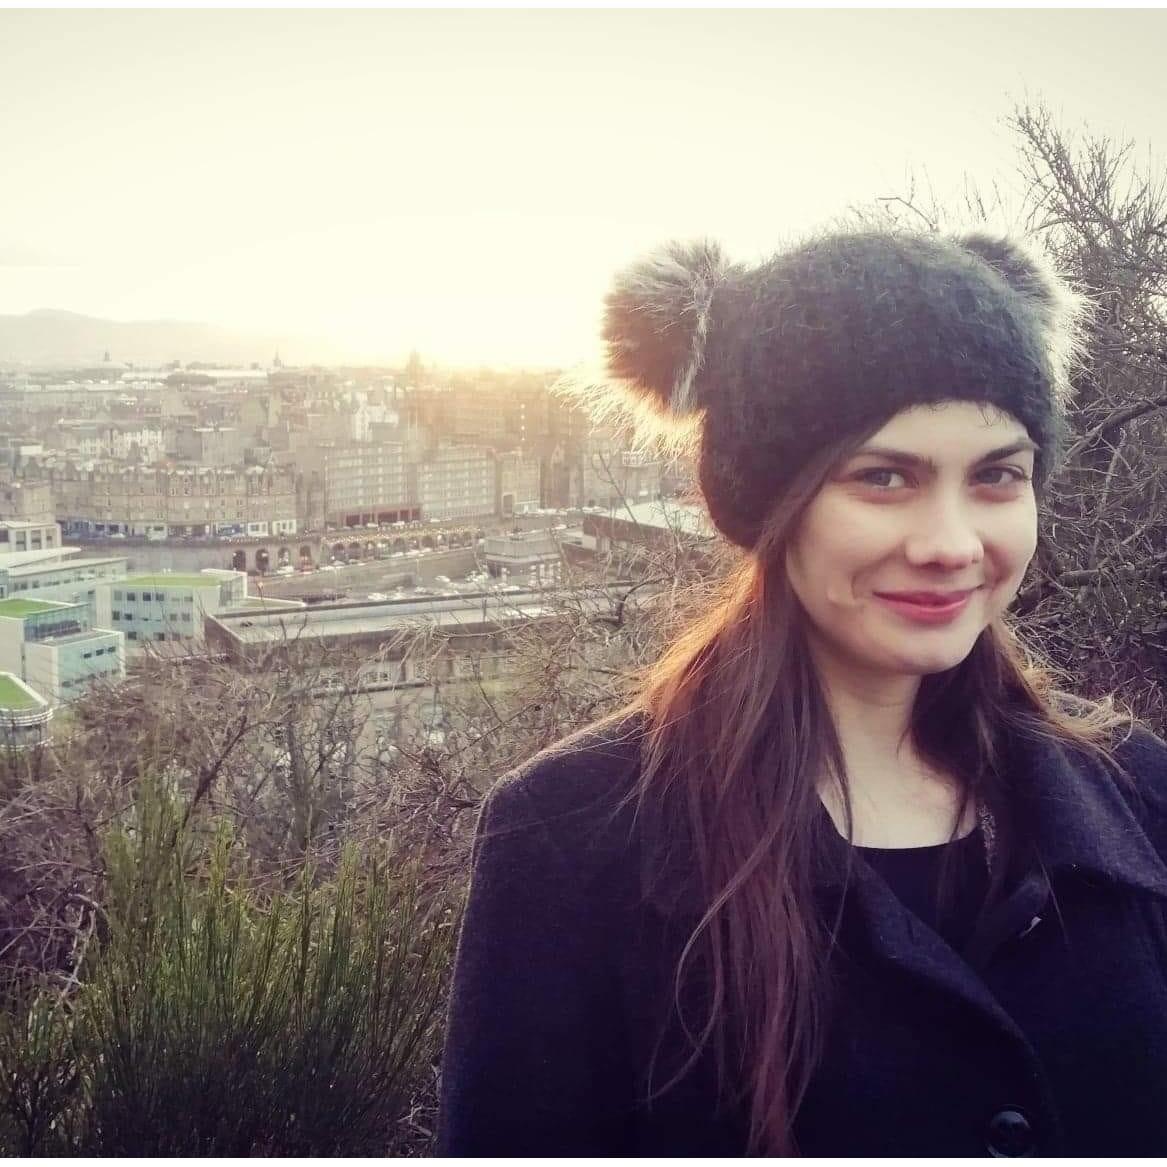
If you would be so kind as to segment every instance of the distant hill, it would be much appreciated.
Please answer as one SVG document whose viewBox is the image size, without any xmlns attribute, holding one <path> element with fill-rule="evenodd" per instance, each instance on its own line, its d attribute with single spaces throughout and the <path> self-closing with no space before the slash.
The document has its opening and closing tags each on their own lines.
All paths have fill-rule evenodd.
<svg viewBox="0 0 1167 1167">
<path fill-rule="evenodd" d="M 0 364 L 28 364 L 40 366 L 99 366 L 108 352 L 112 364 L 120 368 L 129 363 L 155 365 L 174 360 L 247 366 L 254 361 L 266 366 L 278 349 L 286 361 L 334 363 L 342 356 L 319 342 L 241 332 L 206 323 L 171 321 L 124 322 L 96 318 L 64 311 L 41 309 L 22 315 L 0 315 Z"/>
</svg>

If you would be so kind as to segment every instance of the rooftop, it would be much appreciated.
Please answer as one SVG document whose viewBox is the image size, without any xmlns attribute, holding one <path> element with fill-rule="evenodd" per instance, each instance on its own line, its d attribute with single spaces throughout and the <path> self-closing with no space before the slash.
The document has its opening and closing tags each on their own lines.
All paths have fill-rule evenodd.
<svg viewBox="0 0 1167 1167">
<path fill-rule="evenodd" d="M 164 573 L 134 576 L 118 582 L 123 586 L 162 587 L 181 587 L 186 588 L 209 587 L 218 587 L 223 580 L 220 576 L 190 573 Z"/>
<path fill-rule="evenodd" d="M 11 576 L 26 577 L 54 571 L 72 571 L 83 570 L 87 568 L 119 563 L 126 564 L 126 556 L 108 558 L 64 559 L 59 561 L 39 562 L 10 566 L 6 569 Z M 4 564 L 0 564 L 1 570 Z"/>
<path fill-rule="evenodd" d="M 317 606 L 290 613 L 246 613 L 237 609 L 230 614 L 221 613 L 214 620 L 237 640 L 244 643 L 271 643 L 306 639 L 364 637 L 382 633 L 388 636 L 422 625 L 431 628 L 471 628 L 485 624 L 512 624 L 558 612 L 554 590 L 524 589 L 519 593 L 471 594 L 454 597 L 433 597 Z"/>
<path fill-rule="evenodd" d="M 74 607 L 74 605 L 59 602 L 17 598 L 0 600 L 0 617 L 21 618 L 44 612 Z"/>
<path fill-rule="evenodd" d="M 17 565 L 23 565 L 37 562 L 62 560 L 67 556 L 76 555 L 81 549 L 76 547 L 58 547 L 45 549 L 19 552 L 7 551 L 0 551 L 0 568 L 6 568 Z"/>
<path fill-rule="evenodd" d="M 45 704 L 18 679 L 10 673 L 0 672 L 0 710 L 22 710 L 35 708 Z"/>
<path fill-rule="evenodd" d="M 713 536 L 716 532 L 706 510 L 697 505 L 662 499 L 612 508 L 610 515 L 603 516 L 618 521 L 634 523 L 640 526 L 662 530 L 670 530 L 680 533 L 705 536 Z"/>
<path fill-rule="evenodd" d="M 119 634 L 113 630 L 99 629 L 91 629 L 65 633 L 57 636 L 46 637 L 41 643 L 57 646 L 82 643 L 83 642 L 106 643 L 110 637 L 115 637 Z"/>
<path fill-rule="evenodd" d="M 304 601 L 272 597 L 248 596 L 232 605 L 229 611 L 252 610 L 261 611 L 265 610 L 272 611 L 303 609 L 307 606 Z"/>
</svg>

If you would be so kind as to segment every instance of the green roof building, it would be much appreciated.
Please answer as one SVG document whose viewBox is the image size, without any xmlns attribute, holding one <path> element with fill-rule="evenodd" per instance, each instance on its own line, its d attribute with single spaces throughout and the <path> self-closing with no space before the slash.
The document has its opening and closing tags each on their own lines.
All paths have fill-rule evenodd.
<svg viewBox="0 0 1167 1167">
<path fill-rule="evenodd" d="M 74 700 L 96 678 L 119 679 L 124 676 L 124 640 L 119 632 L 93 627 L 88 604 L 17 597 L 0 599 L 0 669 L 19 679 L 53 705 Z"/>
<path fill-rule="evenodd" d="M 52 716 L 52 705 L 20 678 L 11 672 L 0 671 L 0 748 L 19 749 L 44 743 L 48 738 L 48 724 Z"/>
<path fill-rule="evenodd" d="M 135 575 L 97 589 L 97 612 L 99 622 L 124 634 L 127 649 L 131 654 L 149 645 L 203 643 L 205 616 L 238 608 L 247 602 L 247 573 L 230 570 L 206 569 L 196 573 L 163 572 Z"/>
</svg>

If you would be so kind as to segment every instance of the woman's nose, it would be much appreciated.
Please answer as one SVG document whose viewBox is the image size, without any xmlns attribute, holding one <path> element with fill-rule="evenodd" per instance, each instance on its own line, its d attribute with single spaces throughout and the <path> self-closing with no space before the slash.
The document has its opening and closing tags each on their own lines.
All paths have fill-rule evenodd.
<svg viewBox="0 0 1167 1167">
<path fill-rule="evenodd" d="M 936 562 L 951 567 L 958 567 L 977 562 L 984 556 L 984 540 L 973 515 L 967 507 L 958 502 L 938 502 L 934 505 L 924 509 L 916 516 L 917 525 L 907 538 L 907 554 L 911 563 L 918 564 Z"/>
</svg>

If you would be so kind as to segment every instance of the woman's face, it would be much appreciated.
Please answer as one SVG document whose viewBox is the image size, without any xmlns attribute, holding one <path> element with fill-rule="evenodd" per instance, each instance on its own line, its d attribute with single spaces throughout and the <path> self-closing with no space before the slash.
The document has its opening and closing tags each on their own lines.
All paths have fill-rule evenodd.
<svg viewBox="0 0 1167 1167">
<path fill-rule="evenodd" d="M 898 414 L 833 471 L 807 509 L 787 549 L 786 564 L 790 582 L 809 619 L 808 635 L 820 666 L 877 675 L 920 676 L 950 669 L 966 658 L 980 633 L 1013 600 L 1037 547 L 1036 501 L 1031 484 L 1035 457 L 1025 428 L 1011 416 L 968 401 L 910 408 Z M 888 602 L 887 593 L 920 592 L 955 593 L 973 589 L 961 609 L 950 619 Z"/>
</svg>

